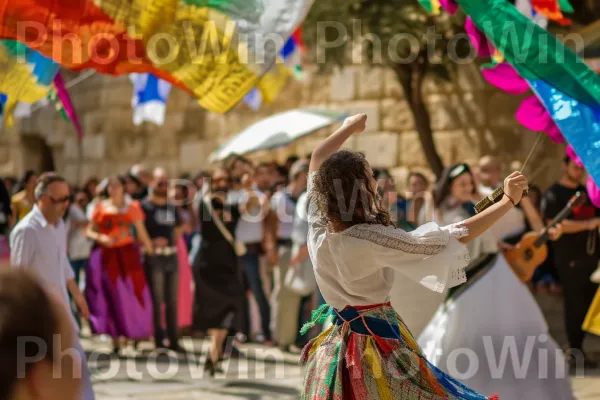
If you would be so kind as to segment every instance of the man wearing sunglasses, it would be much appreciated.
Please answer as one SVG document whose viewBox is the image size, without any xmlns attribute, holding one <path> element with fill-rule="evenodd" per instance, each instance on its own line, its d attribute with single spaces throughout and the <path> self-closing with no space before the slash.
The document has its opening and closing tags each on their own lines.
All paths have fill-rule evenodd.
<svg viewBox="0 0 600 400">
<path fill-rule="evenodd" d="M 70 197 L 70 189 L 65 179 L 54 173 L 44 173 L 38 180 L 34 191 L 35 199 L 35 204 L 30 212 L 17 223 L 10 236 L 11 258 L 11 268 L 20 268 L 29 270 L 38 275 L 45 287 L 60 293 L 66 311 L 71 314 L 69 291 L 79 312 L 85 320 L 90 316 L 87 304 L 74 278 L 74 273 L 67 256 L 67 237 L 63 217 L 69 205 Z M 73 347 L 79 356 L 73 358 L 80 358 L 83 373 L 82 378 L 83 388 L 82 399 L 87 400 L 95 399 L 86 362 L 86 357 L 76 334 Z M 74 332 L 78 332 L 79 328 L 74 318 L 71 319 Z M 61 354 L 68 354 L 64 348 Z"/>
</svg>

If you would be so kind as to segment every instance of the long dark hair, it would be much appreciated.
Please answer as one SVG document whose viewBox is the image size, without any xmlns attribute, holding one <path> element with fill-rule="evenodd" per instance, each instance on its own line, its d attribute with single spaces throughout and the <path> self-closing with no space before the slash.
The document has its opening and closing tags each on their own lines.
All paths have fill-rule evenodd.
<svg viewBox="0 0 600 400">
<path fill-rule="evenodd" d="M 367 172 L 368 163 L 362 154 L 346 150 L 341 150 L 330 156 L 318 170 L 314 179 L 314 187 L 319 210 L 325 217 L 330 225 L 341 225 L 352 226 L 358 224 L 381 224 L 386 226 L 393 225 L 390 215 L 381 205 L 379 195 L 370 187 Z"/>
<path fill-rule="evenodd" d="M 473 194 L 476 194 L 477 192 L 472 171 L 467 163 L 458 163 L 444 169 L 441 177 L 436 184 L 433 194 L 435 208 L 439 208 L 448 197 L 450 196 L 452 183 L 455 179 L 468 172 L 471 176 L 473 181 Z"/>
</svg>

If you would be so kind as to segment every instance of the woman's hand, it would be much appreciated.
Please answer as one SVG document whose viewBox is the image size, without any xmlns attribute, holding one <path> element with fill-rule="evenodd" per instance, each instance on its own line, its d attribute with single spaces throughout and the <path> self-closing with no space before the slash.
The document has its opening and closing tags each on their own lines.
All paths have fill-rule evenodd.
<svg viewBox="0 0 600 400">
<path fill-rule="evenodd" d="M 105 234 L 99 234 L 97 238 L 97 242 L 103 246 L 107 246 L 108 247 L 114 244 L 117 240 L 117 238 L 109 236 Z"/>
<path fill-rule="evenodd" d="M 506 196 L 510 199 L 513 205 L 517 205 L 521 200 L 525 191 L 528 189 L 528 182 L 526 177 L 519 172 L 514 172 L 506 178 L 504 182 L 504 192 Z"/>
<path fill-rule="evenodd" d="M 358 114 L 353 116 L 346 118 L 342 126 L 342 129 L 346 129 L 350 130 L 354 134 L 363 132 L 366 128 L 367 114 Z"/>
</svg>

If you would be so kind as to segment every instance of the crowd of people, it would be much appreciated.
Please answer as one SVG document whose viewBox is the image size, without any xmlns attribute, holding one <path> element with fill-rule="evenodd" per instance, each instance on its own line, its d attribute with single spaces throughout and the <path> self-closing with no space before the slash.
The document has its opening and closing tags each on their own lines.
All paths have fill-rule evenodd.
<svg viewBox="0 0 600 400">
<path fill-rule="evenodd" d="M 291 157 L 282 165 L 273 162 L 256 164 L 247 158 L 235 155 L 213 170 L 171 179 L 164 169 L 135 165 L 126 174 L 99 179 L 92 176 L 79 188 L 54 173 L 27 171 L 20 181 L 9 177 L 0 181 L 0 263 L 34 270 L 56 288 L 76 320 L 76 333 L 86 319 L 93 333 L 112 337 L 114 353 L 120 354 L 127 345 L 151 338 L 159 350 L 184 352 L 179 342 L 183 332 L 212 340 L 205 368 L 212 376 L 219 371 L 220 361 L 236 352 L 235 343 L 254 341 L 297 353 L 323 328 L 319 323 L 306 337 L 299 334 L 301 326 L 312 327 L 309 311 L 325 304 L 321 289 L 333 293 L 325 278 L 314 274 L 310 251 L 311 227 L 308 190 L 310 158 Z M 547 334 L 548 328 L 531 294 L 520 284 L 500 254 L 515 247 L 526 232 L 539 231 L 562 210 L 576 191 L 582 191 L 583 169 L 566 157 L 562 178 L 544 192 L 530 184 L 528 194 L 487 232 L 467 245 L 471 261 L 467 270 L 468 282 L 458 291 L 437 293 L 405 280 L 393 280 L 392 303 L 422 348 L 435 347 L 441 365 L 452 349 L 465 346 L 478 351 L 477 337 L 493 329 L 495 335 Z M 418 232 L 432 221 L 446 227 L 475 216 L 475 203 L 503 185 L 503 165 L 494 157 L 484 156 L 477 165 L 453 164 L 432 185 L 428 176 L 415 170 L 408 174 L 403 195 L 389 170 L 372 170 L 378 202 L 386 221 L 406 232 Z M 600 250 L 598 243 L 599 212 L 589 202 L 575 209 L 569 218 L 550 230 L 550 255 L 537 270 L 529 286 L 533 291 L 546 290 L 564 296 L 566 329 L 570 348 L 566 359 L 573 365 L 581 355 L 586 366 L 596 366 L 582 351 L 585 334 L 581 326 L 598 287 L 589 279 L 596 269 Z M 487 374 L 478 374 L 466 383 L 482 392 L 498 391 Z M 466 336 L 460 327 L 469 321 L 489 327 Z M 512 307 L 521 309 L 520 317 L 505 317 L 498 326 L 490 317 L 513 314 Z M 555 393 L 571 391 L 559 382 L 549 388 Z M 554 353 L 558 346 L 550 339 L 541 347 Z M 333 180 L 330 197 L 322 202 L 339 200 Z M 348 169 L 360 162 L 358 154 L 349 157 Z M 345 236 L 369 235 L 357 229 Z M 510 383 L 517 394 L 522 390 L 516 382 Z M 56 260 L 56 268 L 48 268 L 49 260 Z M 343 242 L 344 252 L 353 252 Z M 502 301 L 511 292 L 511 302 Z"/>
</svg>

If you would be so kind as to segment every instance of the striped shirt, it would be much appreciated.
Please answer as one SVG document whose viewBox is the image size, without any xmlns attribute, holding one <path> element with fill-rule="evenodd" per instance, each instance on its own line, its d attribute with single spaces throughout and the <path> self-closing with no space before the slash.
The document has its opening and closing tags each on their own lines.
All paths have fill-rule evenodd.
<svg viewBox="0 0 600 400">
<path fill-rule="evenodd" d="M 44 286 L 48 287 L 61 294 L 66 308 L 71 315 L 70 302 L 67 290 L 67 281 L 75 278 L 74 274 L 67 257 L 66 232 L 64 223 L 61 218 L 56 225 L 48 223 L 37 204 L 15 227 L 10 235 L 11 261 L 12 268 L 24 268 L 37 274 Z"/>
</svg>

